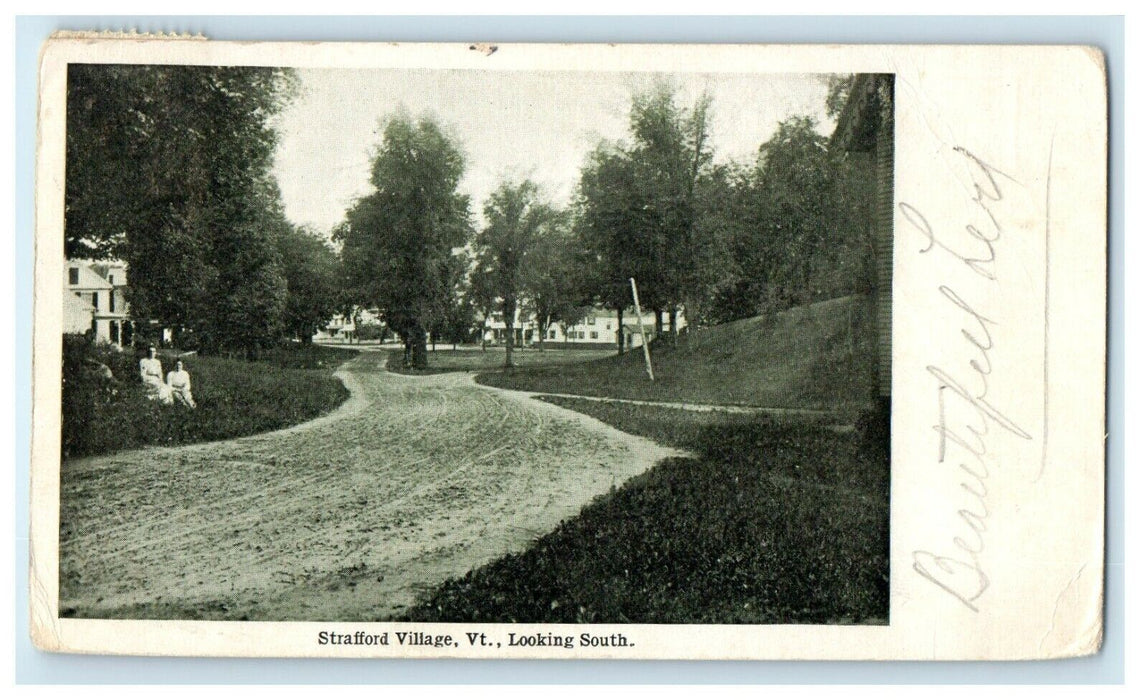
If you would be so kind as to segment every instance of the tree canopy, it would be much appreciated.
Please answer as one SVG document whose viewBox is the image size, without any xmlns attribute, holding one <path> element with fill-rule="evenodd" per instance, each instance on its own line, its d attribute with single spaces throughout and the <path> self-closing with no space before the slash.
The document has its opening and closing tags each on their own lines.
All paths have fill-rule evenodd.
<svg viewBox="0 0 1148 700">
<path fill-rule="evenodd" d="M 452 258 L 467 241 L 471 229 L 468 197 L 457 191 L 466 165 L 460 146 L 431 118 L 413 120 L 403 113 L 389 118 L 373 159 L 371 181 L 373 191 L 356 201 L 335 231 L 335 238 L 342 243 L 345 278 L 361 303 L 380 308 L 389 327 L 405 338 L 413 366 L 426 366 L 426 333 L 442 316 L 444 299 L 450 298 L 459 270 Z"/>
<path fill-rule="evenodd" d="M 283 312 L 285 328 L 302 342 L 309 343 L 317 329 L 327 322 L 341 308 L 340 279 L 340 267 L 337 254 L 328 242 L 319 232 L 304 227 L 286 226 L 276 241 L 286 283 L 286 298 Z"/>
<path fill-rule="evenodd" d="M 519 297 L 527 292 L 530 277 L 528 263 L 532 261 L 548 229 L 556 223 L 559 215 L 554 208 L 540 199 L 537 184 L 528 180 L 518 183 L 502 182 L 483 207 L 487 225 L 476 237 L 475 244 L 479 269 L 489 277 L 493 293 L 500 301 L 503 318 L 507 326 L 505 363 L 507 367 L 513 366 L 514 324 L 519 307 Z"/>
<path fill-rule="evenodd" d="M 635 279 L 647 306 L 657 312 L 659 328 L 663 308 L 674 314 L 679 307 L 695 301 L 709 285 L 711 239 L 698 226 L 703 205 L 698 195 L 712 168 L 713 155 L 709 144 L 711 98 L 702 95 L 691 107 L 679 106 L 674 89 L 665 83 L 633 96 L 630 117 L 630 141 L 623 144 L 602 144 L 591 155 L 581 177 L 579 193 L 579 230 L 588 248 L 596 253 L 599 301 L 620 311 L 632 302 L 628 279 Z"/>
<path fill-rule="evenodd" d="M 185 334 L 184 343 L 198 343 L 207 349 L 236 348 L 252 353 L 279 337 L 284 283 L 274 242 L 276 232 L 286 224 L 271 167 L 277 136 L 271 121 L 293 95 L 294 77 L 290 71 L 276 68 L 71 64 L 68 73 L 65 206 L 65 255 L 72 258 L 122 258 L 127 264 L 131 282 L 127 296 L 137 318 L 150 319 Z"/>
</svg>

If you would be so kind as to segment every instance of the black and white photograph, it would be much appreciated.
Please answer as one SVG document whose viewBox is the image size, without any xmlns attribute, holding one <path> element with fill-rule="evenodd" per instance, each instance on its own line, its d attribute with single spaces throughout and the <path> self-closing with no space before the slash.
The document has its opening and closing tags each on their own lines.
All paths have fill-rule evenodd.
<svg viewBox="0 0 1148 700">
<path fill-rule="evenodd" d="M 1103 386 L 1104 76 L 1087 47 L 798 47 L 229 44 L 209 41 L 63 38 L 44 54 L 38 174 L 32 526 L 33 637 L 42 648 L 103 653 L 514 658 L 1028 658 L 1089 653 L 1100 644 L 1103 552 Z M 1070 79 L 1080 97 L 1069 102 L 1048 86 Z"/>
<path fill-rule="evenodd" d="M 894 79 L 881 74 L 635 74 L 296 69 L 234 66 L 72 64 L 68 66 L 59 603 L 61 617 L 137 619 L 617 623 L 886 624 L 889 611 L 889 399 Z"/>
</svg>

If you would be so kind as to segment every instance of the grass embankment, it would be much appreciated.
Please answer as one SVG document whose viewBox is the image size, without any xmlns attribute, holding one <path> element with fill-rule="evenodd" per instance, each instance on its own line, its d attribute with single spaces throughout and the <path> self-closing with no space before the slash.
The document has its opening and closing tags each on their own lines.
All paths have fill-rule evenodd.
<svg viewBox="0 0 1148 700">
<path fill-rule="evenodd" d="M 816 425 L 784 423 L 756 416 L 700 413 L 668 408 L 554 398 L 549 401 L 589 414 L 622 430 L 690 450 L 696 457 L 671 459 L 598 499 L 521 554 L 508 556 L 446 584 L 404 617 L 418 621 L 550 622 L 575 623 L 882 623 L 888 620 L 889 462 L 859 448 L 857 432 L 839 433 Z"/>
<path fill-rule="evenodd" d="M 483 383 L 525 390 L 659 401 L 833 409 L 828 415 L 798 420 L 553 397 L 545 400 L 592 416 L 622 430 L 689 451 L 692 456 L 667 460 L 595 501 L 522 554 L 510 555 L 447 583 L 405 615 L 411 620 L 452 621 L 603 623 L 881 623 L 889 618 L 889 445 L 865 444 L 867 430 L 838 431 L 817 422 L 836 423 L 867 408 L 868 353 L 860 298 L 846 298 L 792 310 L 773 319 L 753 318 L 697 332 L 674 347 L 663 345 L 653 349 L 657 383 L 645 378 L 641 351 L 576 365 L 526 368 L 481 374 Z"/>
<path fill-rule="evenodd" d="M 440 349 L 428 353 L 428 367 L 422 371 L 403 367 L 403 350 L 393 350 L 388 353 L 387 369 L 400 374 L 421 375 L 458 371 L 488 371 L 502 368 L 505 361 L 505 348 L 491 345 L 484 352 L 479 346 L 467 346 L 457 349 Z M 534 348 L 516 348 L 512 358 L 516 367 L 546 367 L 582 363 L 607 357 L 613 354 L 608 350 L 549 349 L 540 351 Z"/>
<path fill-rule="evenodd" d="M 494 386 L 530 391 L 661 401 L 742 405 L 783 408 L 832 409 L 848 415 L 867 404 L 870 356 L 861 297 L 846 297 L 792 309 L 772 318 L 756 317 L 699 330 L 681 337 L 675 347 L 664 340 L 650 348 L 657 382 L 650 382 L 645 373 L 643 354 L 639 349 L 578 365 L 525 367 L 509 371 L 492 371 L 479 374 L 478 382 Z"/>
<path fill-rule="evenodd" d="M 184 357 L 197 407 L 193 410 L 177 405 L 164 405 L 147 399 L 138 376 L 139 355 L 130 351 L 121 352 L 105 347 L 93 347 L 80 338 L 64 337 L 62 458 L 66 459 L 152 445 L 176 445 L 246 436 L 290 426 L 329 412 L 344 402 L 350 393 L 332 374 L 339 364 L 358 353 L 352 350 L 288 344 L 265 353 L 261 360 L 253 362 L 206 356 Z M 174 367 L 174 357 L 161 356 L 165 373 Z M 104 377 L 102 365 L 111 371 L 112 377 Z"/>
</svg>

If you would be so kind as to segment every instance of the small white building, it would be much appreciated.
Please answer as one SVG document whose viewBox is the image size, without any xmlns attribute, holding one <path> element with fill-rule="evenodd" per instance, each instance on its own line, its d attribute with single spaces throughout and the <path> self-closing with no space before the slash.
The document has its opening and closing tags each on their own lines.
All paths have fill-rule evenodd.
<svg viewBox="0 0 1148 700">
<path fill-rule="evenodd" d="M 91 331 L 95 341 L 120 346 L 129 345 L 134 331 L 126 298 L 127 277 L 126 264 L 120 261 L 65 260 L 64 333 L 83 333 Z"/>
<path fill-rule="evenodd" d="M 541 342 L 545 348 L 616 348 L 618 341 L 618 322 L 616 310 L 592 309 L 574 325 L 566 326 L 558 322 L 553 322 L 546 328 L 541 330 L 539 321 L 531 314 L 523 314 L 519 308 L 513 327 L 517 346 L 532 346 Z M 627 349 L 642 346 L 642 334 L 637 315 L 630 309 L 623 313 L 622 323 L 623 343 Z M 484 334 L 487 342 L 498 345 L 506 341 L 507 325 L 500 312 L 495 312 L 487 319 Z M 653 339 L 657 326 L 654 312 L 644 312 L 641 319 L 647 337 Z M 669 312 L 663 312 L 663 332 L 669 332 Z M 679 333 L 685 326 L 685 316 L 679 312 L 677 321 Z"/>
<path fill-rule="evenodd" d="M 365 326 L 385 326 L 379 310 L 356 307 L 350 315 L 336 314 L 312 337 L 317 342 L 354 342 L 361 339 L 359 330 Z M 383 328 L 384 340 L 395 340 L 389 329 Z"/>
</svg>

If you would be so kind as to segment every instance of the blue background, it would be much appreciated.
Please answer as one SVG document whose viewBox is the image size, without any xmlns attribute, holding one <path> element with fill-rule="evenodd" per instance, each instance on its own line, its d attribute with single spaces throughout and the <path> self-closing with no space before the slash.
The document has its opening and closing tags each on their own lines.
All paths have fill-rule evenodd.
<svg viewBox="0 0 1148 700">
<path fill-rule="evenodd" d="M 1122 17 L 342 17 L 69 16 L 16 18 L 16 83 L 15 360 L 15 636 L 16 681 L 20 683 L 794 683 L 1123 683 L 1125 630 L 1124 554 L 1124 21 Z M 57 29 L 189 32 L 223 40 L 768 43 L 971 43 L 1088 44 L 1101 47 L 1107 56 L 1110 88 L 1109 279 L 1108 518 L 1105 641 L 1100 655 L 1080 659 L 1034 662 L 693 662 L 182 659 L 64 655 L 41 653 L 31 645 L 28 630 L 28 456 L 30 447 L 33 214 L 37 58 L 42 42 Z"/>
</svg>

